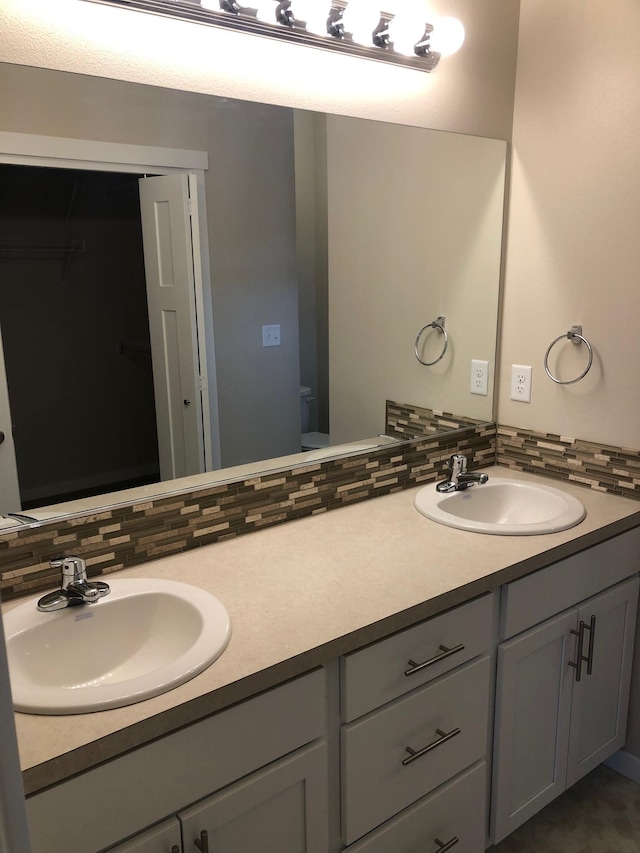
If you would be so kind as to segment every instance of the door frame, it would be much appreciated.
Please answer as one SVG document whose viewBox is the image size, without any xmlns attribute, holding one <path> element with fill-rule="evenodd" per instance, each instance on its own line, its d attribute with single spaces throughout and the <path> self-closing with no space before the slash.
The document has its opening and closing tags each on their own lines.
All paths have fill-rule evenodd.
<svg viewBox="0 0 640 853">
<path fill-rule="evenodd" d="M 198 348 L 201 368 L 205 471 L 221 468 L 220 434 L 213 331 L 213 317 L 204 176 L 208 166 L 208 151 L 178 149 L 0 131 L 0 164 L 128 173 L 163 175 L 179 172 L 195 174 L 198 200 L 196 215 L 193 219 L 193 248 L 199 255 L 200 263 L 195 264 L 195 300 Z"/>
</svg>

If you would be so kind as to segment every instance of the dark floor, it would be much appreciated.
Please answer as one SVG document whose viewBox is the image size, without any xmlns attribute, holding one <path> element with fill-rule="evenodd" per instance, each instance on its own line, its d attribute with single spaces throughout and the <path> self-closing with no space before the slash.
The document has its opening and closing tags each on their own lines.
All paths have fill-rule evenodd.
<svg viewBox="0 0 640 853">
<path fill-rule="evenodd" d="M 640 786 L 602 765 L 576 784 L 499 844 L 488 849 L 487 853 L 640 853 Z"/>
</svg>

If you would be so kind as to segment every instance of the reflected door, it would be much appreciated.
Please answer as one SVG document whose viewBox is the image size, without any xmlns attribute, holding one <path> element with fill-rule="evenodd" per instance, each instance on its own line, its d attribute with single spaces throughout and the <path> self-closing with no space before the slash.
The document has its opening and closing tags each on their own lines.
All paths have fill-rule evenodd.
<svg viewBox="0 0 640 853">
<path fill-rule="evenodd" d="M 12 433 L 12 424 L 2 342 L 2 336 L 0 331 L 0 515 L 4 515 L 10 512 L 15 512 L 21 508 L 14 443 Z"/>
<path fill-rule="evenodd" d="M 197 334 L 190 192 L 194 192 L 195 183 L 186 173 L 140 179 L 140 198 L 153 370 L 161 477 L 163 481 L 205 471 L 204 449 L 203 408 Z"/>
</svg>

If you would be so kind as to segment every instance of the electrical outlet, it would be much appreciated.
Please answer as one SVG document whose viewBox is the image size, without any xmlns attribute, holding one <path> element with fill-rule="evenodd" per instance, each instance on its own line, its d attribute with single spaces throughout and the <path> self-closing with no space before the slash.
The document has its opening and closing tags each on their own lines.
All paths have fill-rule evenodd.
<svg viewBox="0 0 640 853">
<path fill-rule="evenodd" d="M 280 335 L 280 325 L 264 325 L 262 328 L 262 335 L 263 347 L 280 346 L 281 342 Z"/>
<path fill-rule="evenodd" d="M 511 399 L 517 401 L 530 403 L 531 397 L 532 367 L 528 366 L 512 364 L 511 387 Z"/>
<path fill-rule="evenodd" d="M 488 395 L 488 382 L 489 362 L 487 361 L 472 359 L 471 364 L 470 393 L 478 395 Z"/>
</svg>

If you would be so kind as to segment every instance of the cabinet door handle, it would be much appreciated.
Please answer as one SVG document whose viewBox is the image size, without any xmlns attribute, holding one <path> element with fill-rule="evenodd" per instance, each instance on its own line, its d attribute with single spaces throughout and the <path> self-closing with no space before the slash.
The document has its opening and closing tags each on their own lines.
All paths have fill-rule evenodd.
<svg viewBox="0 0 640 853">
<path fill-rule="evenodd" d="M 200 834 L 200 838 L 194 840 L 194 844 L 201 853 L 209 853 L 208 834 L 206 830 L 202 830 Z"/>
<path fill-rule="evenodd" d="M 180 853 L 179 847 L 177 845 L 173 845 L 171 849 L 171 853 Z"/>
<path fill-rule="evenodd" d="M 576 669 L 575 681 L 580 683 L 582 675 L 582 662 L 587 659 L 583 656 L 584 638 L 584 631 L 586 623 L 580 620 L 578 632 L 571 628 L 571 634 L 577 636 L 576 662 L 570 660 L 568 665 Z"/>
<path fill-rule="evenodd" d="M 459 841 L 458 837 L 455 836 L 447 842 L 443 842 L 436 837 L 435 842 L 438 846 L 436 853 L 445 853 L 453 848 Z"/>
<path fill-rule="evenodd" d="M 413 762 L 461 733 L 460 728 L 456 728 L 447 733 L 440 729 L 436 729 L 437 739 L 420 750 L 415 750 L 407 745 L 405 750 L 410 755 L 402 760 L 402 765 L 407 766 Z"/>
<path fill-rule="evenodd" d="M 587 663 L 587 675 L 591 675 L 593 668 L 593 658 L 595 638 L 596 616 L 592 615 L 590 619 L 590 625 L 584 625 L 586 630 L 589 630 L 589 642 L 587 655 L 584 659 Z"/>
<path fill-rule="evenodd" d="M 404 672 L 405 676 L 410 676 L 444 659 L 461 651 L 465 648 L 464 644 L 460 644 L 455 647 L 449 648 L 443 645 L 439 645 L 441 653 L 421 663 L 418 663 L 412 660 L 408 660 L 409 668 Z"/>
</svg>

